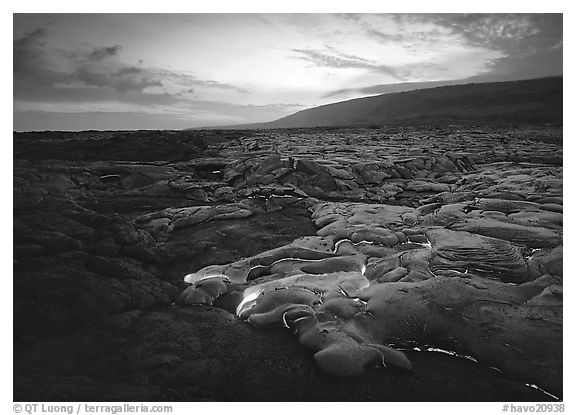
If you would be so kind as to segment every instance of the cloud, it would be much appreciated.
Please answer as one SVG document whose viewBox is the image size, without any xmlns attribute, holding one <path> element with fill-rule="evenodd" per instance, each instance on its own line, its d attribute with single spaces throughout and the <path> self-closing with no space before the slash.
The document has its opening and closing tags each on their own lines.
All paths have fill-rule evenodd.
<svg viewBox="0 0 576 415">
<path fill-rule="evenodd" d="M 44 43 L 43 41 L 46 36 L 47 32 L 46 28 L 38 28 L 22 38 L 18 39 L 13 42 L 13 59 L 14 71 L 16 72 L 29 69 L 30 64 L 38 61 L 39 53 L 44 47 Z"/>
<path fill-rule="evenodd" d="M 88 86 L 112 88 L 120 92 L 138 91 L 143 92 L 148 88 L 158 87 L 163 88 L 165 94 L 182 95 L 188 93 L 193 89 L 203 88 L 208 89 L 217 89 L 247 94 L 247 90 L 233 85 L 212 80 L 201 79 L 185 73 L 164 69 L 139 66 L 97 65 L 81 65 L 67 80 L 72 83 L 79 83 Z"/>
<path fill-rule="evenodd" d="M 190 87 L 209 88 L 231 91 L 243 94 L 247 94 L 250 92 L 243 88 L 231 84 L 219 82 L 212 80 L 201 79 L 187 73 L 167 70 L 150 70 L 149 72 L 154 74 L 155 77 L 169 81 L 182 86 L 182 88 L 186 89 Z"/>
<path fill-rule="evenodd" d="M 15 22 L 14 57 L 14 101 L 16 111 L 66 111 L 78 113 L 99 113 L 108 108 L 127 114 L 139 111 L 180 116 L 185 120 L 187 114 L 217 120 L 217 114 L 247 122 L 278 118 L 301 107 L 297 104 L 279 104 L 273 102 L 304 102 L 307 106 L 324 104 L 326 99 L 356 97 L 459 82 L 465 79 L 471 82 L 494 81 L 562 74 L 562 14 L 403 14 L 293 15 L 222 16 L 210 15 L 164 15 L 74 18 L 58 17 L 58 22 L 40 27 L 48 18 L 20 16 Z M 145 42 L 142 34 L 153 29 L 155 42 Z M 101 29 L 106 21 L 114 24 L 104 33 Z"/>
<path fill-rule="evenodd" d="M 316 50 L 298 49 L 293 49 L 291 50 L 303 56 L 298 57 L 317 66 L 336 68 L 365 68 L 375 66 L 372 62 L 359 57 L 341 56 L 343 55 L 337 56 L 331 55 Z"/>
<path fill-rule="evenodd" d="M 406 68 L 394 67 L 382 64 L 356 56 L 342 53 L 331 47 L 327 47 L 327 52 L 309 49 L 291 49 L 291 51 L 301 55 L 296 58 L 304 60 L 316 66 L 339 69 L 352 68 L 364 69 L 388 75 L 396 79 L 401 80 L 406 76 Z"/>
<path fill-rule="evenodd" d="M 416 29 L 405 24 L 400 29 L 396 28 L 396 34 L 389 31 L 385 32 L 371 27 L 366 29 L 365 33 L 368 38 L 372 39 L 385 46 L 395 46 L 400 47 L 406 51 L 417 53 L 424 51 L 428 53 L 444 51 L 459 44 L 459 39 L 444 29 L 437 27 L 431 27 L 423 29 Z"/>
<path fill-rule="evenodd" d="M 473 79 L 480 81 L 523 79 L 562 74 L 563 19 L 562 14 L 465 14 L 461 15 L 432 15 L 420 17 L 449 28 L 472 45 L 477 45 L 502 52 L 503 56 L 493 60 L 489 72 Z"/>
<path fill-rule="evenodd" d="M 322 96 L 322 98 L 327 98 L 347 96 L 370 95 L 376 95 L 401 92 L 413 90 L 417 89 L 430 88 L 441 86 L 456 84 L 459 81 L 450 80 L 448 81 L 411 82 L 407 82 L 391 84 L 385 84 L 373 85 L 357 88 L 347 88 L 331 91 Z"/>
<path fill-rule="evenodd" d="M 162 87 L 161 80 L 143 70 L 138 70 L 138 68 L 124 68 L 114 71 L 107 67 L 101 68 L 89 66 L 86 65 L 79 68 L 67 78 L 67 84 L 78 84 L 92 87 L 111 88 L 119 92 L 127 92 L 136 91 L 141 92 L 150 87 Z"/>
<path fill-rule="evenodd" d="M 372 28 L 371 28 L 366 31 L 366 33 L 369 37 L 374 38 L 379 41 L 384 43 L 404 41 L 406 39 L 406 35 L 402 34 L 397 34 L 385 33 Z"/>
<path fill-rule="evenodd" d="M 239 105 L 215 100 L 199 99 L 203 92 L 217 90 L 238 94 L 248 94 L 247 90 L 231 84 L 197 77 L 190 73 L 163 68 L 146 67 L 140 62 L 136 64 L 127 63 L 123 58 L 120 46 L 62 51 L 49 47 L 47 40 L 48 32 L 44 27 L 33 31 L 25 36 L 14 41 L 14 126 L 16 130 L 33 130 L 52 129 L 71 130 L 108 128 L 117 129 L 162 128 L 184 128 L 197 126 L 247 123 L 273 120 L 292 113 L 300 104 L 273 103 L 264 105 L 243 104 Z"/>
<path fill-rule="evenodd" d="M 143 102 L 149 102 L 150 96 L 154 99 L 161 95 L 185 97 L 200 91 L 219 90 L 242 94 L 248 94 L 247 90 L 234 85 L 197 77 L 187 73 L 172 70 L 143 66 L 141 59 L 138 65 L 128 64 L 120 57 L 121 45 L 95 47 L 89 50 L 62 51 L 48 46 L 47 39 L 49 34 L 46 27 L 41 27 L 14 41 L 14 99 L 23 99 L 25 95 L 30 93 L 30 85 L 42 92 L 44 100 L 52 98 L 55 103 L 64 98 L 78 103 L 80 99 L 89 102 L 99 95 L 103 100 L 120 99 L 131 101 L 139 99 Z M 76 100 L 70 95 L 79 94 Z"/>
<path fill-rule="evenodd" d="M 195 79 L 193 80 L 189 80 L 190 85 L 202 86 L 212 88 L 216 88 L 226 90 L 234 91 L 239 93 L 246 94 L 250 92 L 243 88 L 238 87 L 230 84 L 217 82 L 218 81 L 206 80 Z"/>
<path fill-rule="evenodd" d="M 121 45 L 115 45 L 113 46 L 96 48 L 89 54 L 88 58 L 92 61 L 100 61 L 108 57 L 116 56 L 121 48 Z"/>
<path fill-rule="evenodd" d="M 65 74 L 56 69 L 50 63 L 46 51 L 46 42 L 47 30 L 45 26 L 34 30 L 20 39 L 13 40 L 13 66 L 14 82 L 23 82 L 42 85 L 50 85 L 60 81 L 65 77 Z"/>
<path fill-rule="evenodd" d="M 164 69 L 136 66 L 126 66 L 122 63 L 109 63 L 103 64 L 84 64 L 68 76 L 66 82 L 70 84 L 106 88 L 110 88 L 120 92 L 126 92 L 137 91 L 144 92 L 146 89 L 156 87 L 164 89 L 164 93 L 168 94 L 181 95 L 195 88 L 216 89 L 231 91 L 244 94 L 249 92 L 244 89 L 233 85 L 212 80 L 201 79 L 185 73 Z"/>
<path fill-rule="evenodd" d="M 419 81 L 393 84 L 370 84 L 358 87 L 345 87 L 326 92 L 321 98 L 345 98 L 405 91 L 413 89 L 471 82 L 489 82 L 519 79 L 525 79 L 562 74 L 562 14 L 400 14 L 383 16 L 382 22 L 377 19 L 364 19 L 362 26 L 367 38 L 391 48 L 401 48 L 423 58 L 416 64 L 392 67 L 397 80 L 415 79 Z M 435 80 L 426 82 L 426 78 Z"/>
<path fill-rule="evenodd" d="M 552 47 L 562 40 L 563 22 L 561 14 L 475 14 L 444 14 L 406 15 L 416 21 L 432 23 L 445 28 L 467 40 L 470 45 L 480 46 L 503 51 L 509 54 L 525 54 Z"/>
<path fill-rule="evenodd" d="M 139 67 L 131 66 L 127 66 L 129 67 L 123 67 L 117 71 L 117 74 L 120 75 L 128 75 L 139 74 L 143 72 L 143 69 Z"/>
</svg>

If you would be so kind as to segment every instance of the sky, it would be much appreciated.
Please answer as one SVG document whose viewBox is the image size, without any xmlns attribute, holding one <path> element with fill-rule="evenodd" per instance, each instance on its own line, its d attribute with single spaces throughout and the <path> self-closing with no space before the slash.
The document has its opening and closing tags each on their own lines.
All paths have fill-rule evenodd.
<svg viewBox="0 0 576 415">
<path fill-rule="evenodd" d="M 460 83 L 505 81 L 562 75 L 563 31 L 563 14 L 13 14 L 13 122 L 15 131 L 46 130 L 64 130 L 175 129 L 271 121 L 310 107 L 377 94 Z"/>
</svg>

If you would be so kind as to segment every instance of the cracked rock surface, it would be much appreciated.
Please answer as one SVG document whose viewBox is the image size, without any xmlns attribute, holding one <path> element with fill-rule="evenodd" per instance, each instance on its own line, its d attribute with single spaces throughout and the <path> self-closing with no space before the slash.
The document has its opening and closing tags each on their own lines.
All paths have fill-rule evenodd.
<svg viewBox="0 0 576 415">
<path fill-rule="evenodd" d="M 562 131 L 560 127 L 441 127 L 251 131 L 23 133 L 14 136 L 14 399 L 25 401 L 161 401 L 241 400 L 464 401 L 538 401 L 562 398 L 562 244 L 563 240 Z"/>
</svg>

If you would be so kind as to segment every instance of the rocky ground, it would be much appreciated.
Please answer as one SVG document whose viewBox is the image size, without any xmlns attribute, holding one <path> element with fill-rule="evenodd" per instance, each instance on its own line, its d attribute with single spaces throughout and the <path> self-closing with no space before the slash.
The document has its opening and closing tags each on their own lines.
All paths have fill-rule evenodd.
<svg viewBox="0 0 576 415">
<path fill-rule="evenodd" d="M 252 131 L 26 133 L 14 134 L 14 400 L 27 401 L 271 401 L 544 401 L 562 397 L 562 128 L 556 127 L 442 127 Z"/>
</svg>

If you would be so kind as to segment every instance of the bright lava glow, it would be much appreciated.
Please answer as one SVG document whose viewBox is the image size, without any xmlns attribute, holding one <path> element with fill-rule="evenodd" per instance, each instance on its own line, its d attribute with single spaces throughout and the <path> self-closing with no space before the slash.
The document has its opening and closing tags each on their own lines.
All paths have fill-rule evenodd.
<svg viewBox="0 0 576 415">
<path fill-rule="evenodd" d="M 525 385 L 529 387 L 537 390 L 553 398 L 554 399 L 558 400 L 560 399 L 556 396 L 546 391 L 534 384 L 530 384 L 526 383 Z"/>
<path fill-rule="evenodd" d="M 207 272 L 200 272 L 196 273 L 188 274 L 184 277 L 184 281 L 191 284 L 208 279 L 215 278 L 222 278 L 230 283 L 230 278 L 223 274 L 221 270 L 211 270 Z"/>
<path fill-rule="evenodd" d="M 238 306 L 237 305 L 236 314 L 237 316 L 241 317 L 241 314 L 246 311 L 253 307 L 256 303 L 256 301 L 259 296 L 261 292 L 261 290 L 256 290 L 248 293 L 247 294 L 245 290 L 245 295 L 246 295 Z"/>
<path fill-rule="evenodd" d="M 410 350 L 412 350 L 420 352 L 434 352 L 441 353 L 466 359 L 472 361 L 476 363 L 479 363 L 476 359 L 471 356 L 467 355 L 463 355 L 456 352 L 435 347 L 429 347 L 426 346 L 422 347 L 415 347 Z"/>
<path fill-rule="evenodd" d="M 439 348 L 423 346 L 424 347 L 415 347 L 409 350 L 420 352 L 434 352 L 446 354 L 452 356 L 463 358 L 473 361 L 475 363 L 479 363 L 476 359 L 471 356 L 466 355 L 462 355 L 454 351 L 447 350 Z M 551 393 L 546 391 L 538 386 L 534 384 L 525 383 L 525 386 L 535 389 L 551 397 L 556 400 L 559 400 L 559 398 Z M 502 371 L 499 368 L 490 366 L 490 368 L 500 372 Z"/>
</svg>

